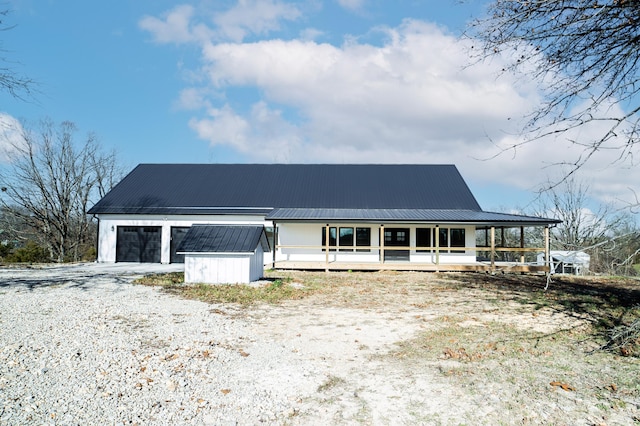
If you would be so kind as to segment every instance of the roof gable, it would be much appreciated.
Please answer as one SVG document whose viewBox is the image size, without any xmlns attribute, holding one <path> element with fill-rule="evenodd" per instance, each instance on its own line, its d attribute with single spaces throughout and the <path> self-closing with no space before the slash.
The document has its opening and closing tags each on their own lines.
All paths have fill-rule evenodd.
<svg viewBox="0 0 640 426">
<path fill-rule="evenodd" d="M 451 209 L 482 210 L 454 165 L 402 165 L 362 164 L 358 165 L 320 164 L 140 164 L 89 211 L 93 214 L 120 214 L 127 213 L 150 214 L 179 214 L 248 213 L 265 214 L 275 208 L 391 209 Z"/>
</svg>

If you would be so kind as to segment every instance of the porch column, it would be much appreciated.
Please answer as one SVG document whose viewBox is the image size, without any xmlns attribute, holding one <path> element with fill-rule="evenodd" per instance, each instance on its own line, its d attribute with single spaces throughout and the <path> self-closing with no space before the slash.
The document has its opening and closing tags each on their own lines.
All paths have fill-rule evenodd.
<svg viewBox="0 0 640 426">
<path fill-rule="evenodd" d="M 439 230 L 439 225 L 435 225 L 434 232 L 435 245 L 436 265 L 436 272 L 439 272 L 440 257 Z"/>
<path fill-rule="evenodd" d="M 274 269 L 276 268 L 276 264 L 277 238 L 277 225 L 275 221 L 273 221 L 273 233 L 272 237 L 273 241 L 272 248 L 272 268 Z"/>
<path fill-rule="evenodd" d="M 384 224 L 381 224 L 380 227 L 380 245 L 379 243 L 380 251 L 380 263 L 384 263 Z"/>
<path fill-rule="evenodd" d="M 524 237 L 524 226 L 521 226 L 520 229 L 520 248 L 524 249 L 525 246 Z M 520 259 L 520 263 L 523 264 L 525 263 L 525 255 L 524 250 L 521 253 Z"/>
<path fill-rule="evenodd" d="M 329 224 L 326 224 L 325 231 L 325 272 L 329 272 L 329 259 L 330 233 L 330 229 Z"/>
<path fill-rule="evenodd" d="M 491 225 L 490 232 L 490 253 L 491 271 L 494 272 L 495 270 L 495 227 Z"/>
<path fill-rule="evenodd" d="M 548 267 L 547 272 L 551 274 L 550 257 L 550 236 L 549 225 L 546 225 L 544 229 L 544 238 L 545 260 L 545 265 Z"/>
</svg>

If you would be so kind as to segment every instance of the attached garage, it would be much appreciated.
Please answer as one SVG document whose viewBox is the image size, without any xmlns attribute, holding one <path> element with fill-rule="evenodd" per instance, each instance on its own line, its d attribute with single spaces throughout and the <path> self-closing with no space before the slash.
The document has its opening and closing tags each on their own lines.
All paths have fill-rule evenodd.
<svg viewBox="0 0 640 426">
<path fill-rule="evenodd" d="M 235 283 L 249 283 L 260 279 L 264 272 L 264 252 L 269 252 L 269 246 L 263 226 L 195 225 L 188 230 L 176 253 L 185 255 L 185 283 L 208 283 L 212 284 Z"/>
<path fill-rule="evenodd" d="M 157 226 L 135 227 L 137 226 L 117 226 L 116 254 L 116 262 L 160 263 L 161 259 L 161 227 Z"/>
</svg>

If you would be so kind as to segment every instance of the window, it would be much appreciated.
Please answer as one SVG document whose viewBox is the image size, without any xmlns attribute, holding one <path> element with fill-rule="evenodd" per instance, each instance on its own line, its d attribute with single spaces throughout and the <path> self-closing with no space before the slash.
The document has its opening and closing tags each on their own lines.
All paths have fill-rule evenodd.
<svg viewBox="0 0 640 426">
<path fill-rule="evenodd" d="M 433 232 L 431 228 L 416 228 L 416 247 L 431 247 L 431 237 Z M 419 249 L 415 251 L 419 253 L 432 252 L 428 249 Z"/>
<path fill-rule="evenodd" d="M 465 247 L 465 228 L 450 228 L 450 247 Z M 451 253 L 464 253 L 464 250 L 452 250 Z"/>
<path fill-rule="evenodd" d="M 457 247 L 464 248 L 466 244 L 465 233 L 465 228 L 439 228 L 438 235 L 438 243 L 440 252 L 445 253 L 451 252 L 452 253 L 464 253 L 464 250 L 453 250 L 449 251 L 448 249 Z M 422 244 L 418 244 L 419 247 Z"/>
<path fill-rule="evenodd" d="M 329 246 L 335 247 L 337 244 L 337 228 L 335 227 L 330 227 L 329 230 Z M 322 227 L 322 243 L 323 249 L 321 250 L 325 251 L 326 249 L 327 242 L 326 241 L 326 227 Z M 330 251 L 335 251 L 335 248 L 330 248 Z"/>
<path fill-rule="evenodd" d="M 329 251 L 336 251 L 335 245 L 339 247 L 339 251 L 354 251 L 354 247 L 362 246 L 363 247 L 369 247 L 371 244 L 371 228 L 335 227 L 329 227 L 329 245 L 333 247 Z M 326 227 L 322 227 L 322 241 L 323 251 L 326 251 Z M 355 251 L 368 252 L 371 250 L 367 248 L 365 249 L 358 249 Z"/>
<path fill-rule="evenodd" d="M 371 245 L 371 228 L 362 228 L 358 227 L 356 230 L 356 246 L 363 246 L 367 247 Z M 366 248 L 367 249 L 358 249 L 355 251 L 362 252 L 370 252 L 370 249 Z"/>
<path fill-rule="evenodd" d="M 448 243 L 448 229 L 446 228 L 438 228 L 439 230 L 439 238 L 438 243 L 441 250 L 441 252 L 443 248 L 447 248 L 449 244 Z"/>
<path fill-rule="evenodd" d="M 353 251 L 354 241 L 354 228 L 350 227 L 339 227 L 339 241 L 340 251 Z M 346 249 L 341 247 L 351 247 Z"/>
</svg>

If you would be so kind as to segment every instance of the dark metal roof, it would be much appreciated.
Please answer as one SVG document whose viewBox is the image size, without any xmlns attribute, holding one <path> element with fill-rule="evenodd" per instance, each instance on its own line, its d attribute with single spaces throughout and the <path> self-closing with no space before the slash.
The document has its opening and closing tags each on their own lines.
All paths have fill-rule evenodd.
<svg viewBox="0 0 640 426">
<path fill-rule="evenodd" d="M 519 225 L 535 225 L 559 223 L 559 220 L 520 215 L 489 212 L 479 210 L 445 209 L 303 209 L 281 208 L 273 211 L 266 216 L 266 220 L 273 220 L 282 222 L 291 221 L 381 221 L 387 222 L 391 221 L 412 222 L 412 221 L 442 223 L 442 222 L 485 224 L 489 223 Z"/>
<path fill-rule="evenodd" d="M 253 253 L 260 243 L 264 251 L 269 251 L 269 247 L 264 230 L 263 226 L 232 226 L 210 225 L 194 225 L 188 231 L 177 249 L 177 253 Z"/>
<path fill-rule="evenodd" d="M 394 165 L 370 164 L 364 165 L 320 164 L 141 164 L 131 172 L 88 212 L 95 214 L 264 214 L 276 208 L 333 209 L 413 209 L 482 210 L 454 165 Z"/>
</svg>

